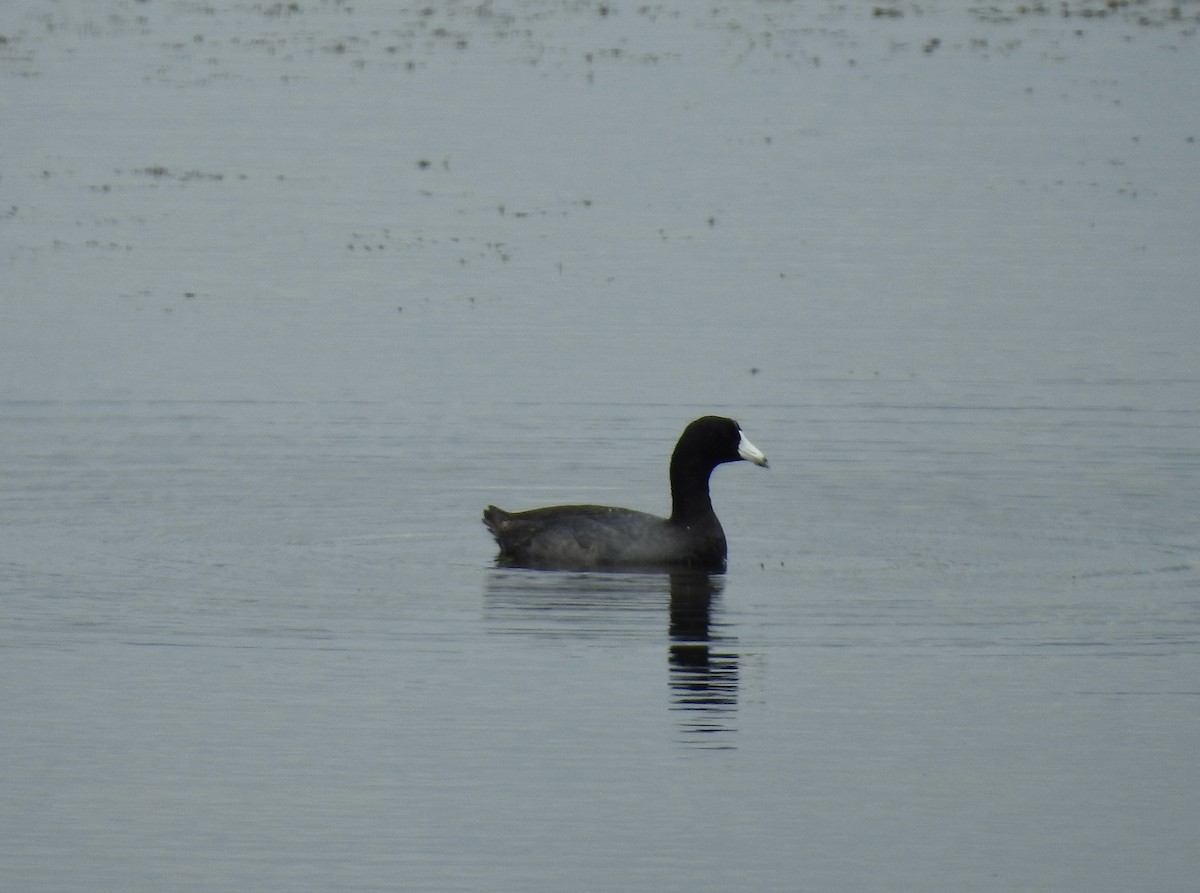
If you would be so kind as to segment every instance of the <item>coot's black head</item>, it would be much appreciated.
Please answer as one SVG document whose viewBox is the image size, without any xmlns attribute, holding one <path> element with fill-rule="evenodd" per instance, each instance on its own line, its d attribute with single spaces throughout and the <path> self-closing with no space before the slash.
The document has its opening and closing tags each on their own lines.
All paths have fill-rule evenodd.
<svg viewBox="0 0 1200 893">
<path fill-rule="evenodd" d="M 711 469 L 719 464 L 741 460 L 747 460 L 764 467 L 768 464 L 765 455 L 746 438 L 737 422 L 732 419 L 715 416 L 705 416 L 690 423 L 685 429 L 678 442 L 671 463 L 684 462 L 690 465 Z"/>
</svg>

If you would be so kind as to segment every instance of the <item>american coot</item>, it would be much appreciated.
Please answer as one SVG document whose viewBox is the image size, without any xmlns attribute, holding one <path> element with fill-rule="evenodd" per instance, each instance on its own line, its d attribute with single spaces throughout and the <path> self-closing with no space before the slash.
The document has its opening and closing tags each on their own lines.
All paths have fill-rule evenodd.
<svg viewBox="0 0 1200 893">
<path fill-rule="evenodd" d="M 718 464 L 745 459 L 765 468 L 766 458 L 743 434 L 737 421 L 708 415 L 689 424 L 680 437 L 670 461 L 672 512 L 669 519 L 625 508 L 588 505 L 555 506 L 513 513 L 489 505 L 482 518 L 499 545 L 499 565 L 550 569 L 595 570 L 694 568 L 713 571 L 724 571 L 727 552 L 725 535 L 710 503 L 709 475 Z"/>
</svg>

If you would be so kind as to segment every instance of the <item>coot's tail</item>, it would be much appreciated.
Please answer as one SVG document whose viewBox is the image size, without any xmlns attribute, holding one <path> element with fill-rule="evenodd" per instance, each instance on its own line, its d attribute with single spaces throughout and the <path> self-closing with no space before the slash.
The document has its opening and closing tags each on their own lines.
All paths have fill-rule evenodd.
<svg viewBox="0 0 1200 893">
<path fill-rule="evenodd" d="M 500 541 L 502 526 L 512 517 L 509 513 L 493 505 L 489 505 L 485 510 L 483 514 L 483 523 L 499 543 Z"/>
</svg>

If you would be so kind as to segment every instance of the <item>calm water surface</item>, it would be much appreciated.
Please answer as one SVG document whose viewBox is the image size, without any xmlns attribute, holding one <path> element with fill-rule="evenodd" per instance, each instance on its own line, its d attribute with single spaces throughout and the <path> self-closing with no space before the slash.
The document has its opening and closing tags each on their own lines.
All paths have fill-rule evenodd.
<svg viewBox="0 0 1200 893">
<path fill-rule="evenodd" d="M 1099 17 L 901 5 L 889 16 L 832 5 L 645 6 L 527 3 L 352 9 L 341 4 L 113 3 L 8 5 L 0 26 L 0 248 L 4 261 L 0 365 L 0 885 L 20 890 L 1186 890 L 1197 877 L 1200 715 L 1200 375 L 1195 285 L 1200 278 L 1200 116 L 1193 98 L 1196 11 L 1153 3 Z M 497 568 L 479 511 L 584 500 L 666 512 L 666 459 L 684 423 L 709 411 L 735 415 L 772 467 L 721 466 L 712 488 L 731 546 L 724 576 L 541 573 Z"/>
</svg>

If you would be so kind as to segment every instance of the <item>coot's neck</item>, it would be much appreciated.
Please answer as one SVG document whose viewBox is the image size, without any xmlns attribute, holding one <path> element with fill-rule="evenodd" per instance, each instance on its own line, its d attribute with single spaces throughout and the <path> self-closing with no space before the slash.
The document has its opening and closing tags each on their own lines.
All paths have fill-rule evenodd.
<svg viewBox="0 0 1200 893">
<path fill-rule="evenodd" d="M 709 489 L 709 480 L 713 466 L 693 456 L 681 456 L 678 448 L 670 461 L 670 478 L 672 501 L 672 513 L 669 521 L 677 523 L 689 523 L 698 519 L 713 515 Z"/>
</svg>

